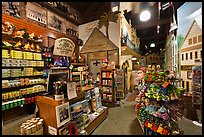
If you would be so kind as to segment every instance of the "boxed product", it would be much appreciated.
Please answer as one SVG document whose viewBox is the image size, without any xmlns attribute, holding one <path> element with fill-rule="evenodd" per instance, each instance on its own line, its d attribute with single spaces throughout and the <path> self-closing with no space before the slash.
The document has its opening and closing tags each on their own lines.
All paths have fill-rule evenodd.
<svg viewBox="0 0 204 137">
<path fill-rule="evenodd" d="M 22 74 L 21 69 L 10 69 L 10 76 L 13 77 L 18 77 L 23 75 L 21 74 L 21 72 Z"/>
<path fill-rule="evenodd" d="M 76 118 L 83 113 L 82 105 L 81 102 L 76 102 L 78 103 L 75 103 L 71 105 L 70 104 L 71 118 L 74 119 Z"/>
<path fill-rule="evenodd" d="M 2 49 L 2 58 L 10 58 L 9 51 L 7 50 Z"/>
<path fill-rule="evenodd" d="M 10 58 L 15 59 L 23 59 L 23 52 L 22 51 L 12 50 L 10 52 Z"/>
<path fill-rule="evenodd" d="M 34 60 L 42 60 L 42 54 L 40 53 L 33 53 Z"/>
<path fill-rule="evenodd" d="M 9 80 L 2 80 L 2 88 L 8 88 L 9 86 Z"/>
<path fill-rule="evenodd" d="M 10 69 L 2 69 L 2 78 L 9 77 L 11 76 L 11 72 Z"/>
<path fill-rule="evenodd" d="M 33 60 L 33 54 L 35 53 L 29 52 L 23 52 L 23 59 L 28 60 Z"/>
</svg>

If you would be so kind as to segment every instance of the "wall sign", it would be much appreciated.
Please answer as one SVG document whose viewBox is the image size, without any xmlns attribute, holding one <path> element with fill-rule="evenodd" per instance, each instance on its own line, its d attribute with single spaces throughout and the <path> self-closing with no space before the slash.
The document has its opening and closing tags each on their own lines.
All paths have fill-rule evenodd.
<svg viewBox="0 0 204 137">
<path fill-rule="evenodd" d="M 67 83 L 67 91 L 68 99 L 71 99 L 77 97 L 76 88 L 76 82 L 71 82 L 73 83 Z"/>
<path fill-rule="evenodd" d="M 181 70 L 187 70 L 192 71 L 192 66 L 181 66 Z"/>
<path fill-rule="evenodd" d="M 67 38 L 60 38 L 55 40 L 55 44 L 53 53 L 54 55 L 65 56 L 71 57 L 74 51 L 75 47 L 75 45 L 73 41 Z"/>
</svg>

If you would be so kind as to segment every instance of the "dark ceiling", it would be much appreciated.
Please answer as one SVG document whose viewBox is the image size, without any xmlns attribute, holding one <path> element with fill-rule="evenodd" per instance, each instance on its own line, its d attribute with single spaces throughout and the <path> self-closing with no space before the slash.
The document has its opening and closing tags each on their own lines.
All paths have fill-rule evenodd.
<svg viewBox="0 0 204 137">
<path fill-rule="evenodd" d="M 170 7 L 163 11 L 161 10 L 160 16 L 160 20 L 158 20 L 158 2 L 153 2 L 154 4 L 149 6 L 148 2 L 141 2 L 140 7 L 140 11 L 147 9 L 151 12 L 151 19 L 146 22 L 141 22 L 139 19 L 139 14 L 141 13 L 135 13 L 133 10 L 128 12 L 124 11 L 125 12 L 125 16 L 128 22 L 130 18 L 133 25 L 136 30 L 137 35 L 140 39 L 140 50 L 143 56 L 144 54 L 153 52 L 158 53 L 164 49 L 167 35 L 168 35 L 170 27 L 170 23 L 172 15 L 172 7 Z M 82 19 L 81 25 L 82 24 L 93 21 L 99 19 L 102 14 L 111 10 L 111 2 L 67 2 L 70 6 L 74 8 L 81 13 Z M 175 11 L 185 2 L 173 2 L 174 7 Z M 160 33 L 157 33 L 157 24 L 161 25 L 160 26 Z M 150 45 L 151 43 L 155 43 L 156 47 L 151 49 Z M 161 2 L 161 4 L 165 4 L 167 2 Z M 176 12 L 175 15 L 176 17 Z"/>
</svg>

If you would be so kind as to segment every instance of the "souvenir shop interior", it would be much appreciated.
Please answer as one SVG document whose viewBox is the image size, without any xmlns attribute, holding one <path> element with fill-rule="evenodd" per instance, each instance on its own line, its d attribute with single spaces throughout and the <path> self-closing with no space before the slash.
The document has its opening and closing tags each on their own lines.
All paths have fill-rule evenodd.
<svg viewBox="0 0 204 137">
<path fill-rule="evenodd" d="M 2 135 L 202 135 L 202 2 L 196 2 L 74 2 L 2 2 L 2 102 Z"/>
</svg>

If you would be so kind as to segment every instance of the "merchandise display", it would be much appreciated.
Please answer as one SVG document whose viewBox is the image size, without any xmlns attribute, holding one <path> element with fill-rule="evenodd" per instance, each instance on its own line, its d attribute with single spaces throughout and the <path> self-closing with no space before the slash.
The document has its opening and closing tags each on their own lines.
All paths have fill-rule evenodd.
<svg viewBox="0 0 204 137">
<path fill-rule="evenodd" d="M 135 108 L 136 110 L 136 116 L 141 123 L 141 124 L 144 129 L 144 133 L 150 135 L 158 135 L 156 134 L 165 135 L 175 135 L 182 134 L 182 131 L 179 129 L 177 121 L 179 118 L 180 120 L 183 115 L 183 104 L 181 99 L 182 93 L 183 95 L 184 90 L 178 87 L 174 87 L 174 86 L 170 84 L 169 77 L 169 71 L 157 71 L 156 68 L 150 68 L 142 68 L 143 73 L 143 77 L 141 77 L 141 81 L 138 88 L 140 92 L 137 98 L 136 99 L 137 104 Z"/>
<path fill-rule="evenodd" d="M 110 103 L 113 107 L 115 103 L 115 88 L 116 90 L 115 86 L 114 81 L 115 83 L 114 76 L 114 70 L 109 68 L 101 68 L 100 73 L 101 77 L 100 78 L 101 86 L 100 90 L 102 91 L 102 100 L 101 100 L 104 105 L 110 105 Z"/>
<path fill-rule="evenodd" d="M 21 124 L 20 129 L 21 135 L 43 135 L 43 130 L 44 120 L 39 118 L 38 116 L 37 118 L 33 118 L 29 120 L 28 120 L 25 122 Z"/>
<path fill-rule="evenodd" d="M 2 2 L 2 94 L 2 135 L 9 135 L 13 134 L 28 135 L 103 135 L 107 134 L 130 135 L 175 135 L 202 134 L 202 80 L 202 7 L 200 3 L 178 2 L 104 2 L 100 3 L 94 2 L 81 3 L 69 2 Z M 182 12 L 188 10 L 190 12 Z"/>
</svg>

